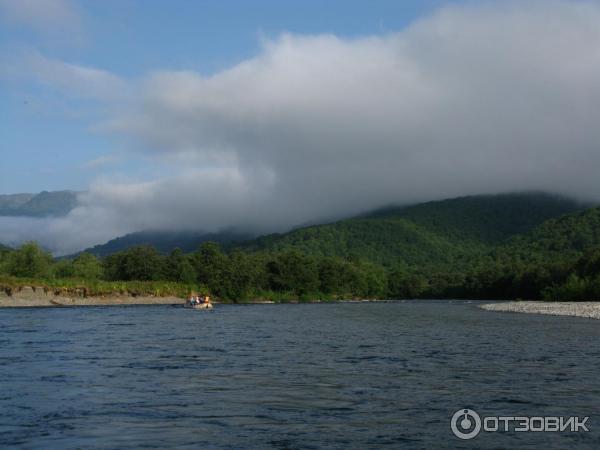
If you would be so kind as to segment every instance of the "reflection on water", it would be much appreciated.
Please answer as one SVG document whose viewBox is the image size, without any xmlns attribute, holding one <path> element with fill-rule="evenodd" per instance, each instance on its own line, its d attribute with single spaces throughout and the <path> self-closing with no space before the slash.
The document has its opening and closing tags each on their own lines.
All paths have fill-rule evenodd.
<svg viewBox="0 0 600 450">
<path fill-rule="evenodd" d="M 482 312 L 472 303 L 437 301 L 400 303 L 219 306 L 211 312 L 164 306 L 0 310 L 0 446 L 45 448 L 125 448 L 129 447 L 250 448 L 456 448 L 510 447 L 529 448 L 600 448 L 600 378 L 600 322 L 584 319 Z M 460 407 L 469 407 L 484 415 L 590 415 L 590 434 L 486 433 L 471 441 L 459 441 L 450 432 L 449 419 Z"/>
</svg>

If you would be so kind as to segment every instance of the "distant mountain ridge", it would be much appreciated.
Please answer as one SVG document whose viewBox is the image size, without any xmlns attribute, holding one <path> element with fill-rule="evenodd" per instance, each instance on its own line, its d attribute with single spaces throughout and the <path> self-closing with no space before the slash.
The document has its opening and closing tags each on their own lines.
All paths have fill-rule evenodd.
<svg viewBox="0 0 600 450">
<path fill-rule="evenodd" d="M 388 219 L 404 219 L 437 234 L 446 234 L 455 239 L 483 242 L 489 244 L 501 243 L 512 236 L 529 232 L 544 221 L 593 206 L 563 196 L 541 192 L 527 192 L 523 193 L 514 193 L 468 196 L 430 202 L 378 211 L 366 216 L 371 219 L 383 218 Z"/>
<path fill-rule="evenodd" d="M 44 217 L 54 217 L 63 216 L 69 213 L 77 204 L 77 198 L 78 192 L 67 190 L 50 192 L 46 191 L 36 194 L 25 193 L 5 195 L 0 195 L 0 216 Z"/>
<path fill-rule="evenodd" d="M 528 262 L 543 260 L 549 261 L 569 258 L 574 259 L 581 256 L 588 251 L 600 247 L 600 207 L 594 207 L 547 220 L 524 235 L 517 235 L 495 250 L 496 256 L 501 255 L 510 259 Z"/>
<path fill-rule="evenodd" d="M 255 251 L 276 251 L 294 248 L 304 253 L 322 256 L 361 257 L 383 265 L 399 264 L 407 266 L 421 266 L 447 264 L 455 265 L 486 253 L 514 236 L 529 232 L 547 220 L 584 209 L 586 205 L 564 197 L 542 193 L 507 194 L 472 196 L 424 203 L 406 207 L 388 208 L 358 217 L 327 224 L 298 229 L 287 233 L 263 236 L 241 245 L 244 249 Z"/>
<path fill-rule="evenodd" d="M 275 251 L 295 249 L 307 254 L 367 259 L 383 265 L 427 266 L 432 265 L 464 265 L 515 237 L 528 233 L 546 221 L 585 209 L 590 206 L 564 197 L 543 193 L 516 193 L 508 194 L 473 196 L 423 203 L 410 206 L 385 208 L 353 218 L 342 220 L 332 223 L 299 228 L 286 233 L 266 235 L 254 238 L 231 232 L 213 234 L 164 232 L 160 233 L 148 232 L 135 233 L 118 238 L 87 250 L 99 256 L 104 256 L 138 245 L 152 245 L 164 254 L 178 247 L 185 252 L 196 251 L 203 242 L 212 241 L 220 243 L 225 250 L 236 248 L 249 251 Z"/>
<path fill-rule="evenodd" d="M 183 232 L 151 231 L 133 233 L 113 239 L 104 244 L 95 246 L 84 251 L 86 251 L 100 257 L 104 257 L 116 252 L 121 251 L 134 246 L 147 245 L 154 247 L 163 254 L 167 254 L 176 248 L 178 248 L 185 252 L 191 252 L 197 250 L 203 243 L 208 241 L 220 243 L 222 247 L 226 248 L 238 242 L 246 241 L 252 237 L 247 234 L 238 233 L 231 231 L 227 231 L 219 233 L 206 233 L 189 231 Z"/>
<path fill-rule="evenodd" d="M 465 197 L 381 210 L 333 223 L 299 228 L 290 232 L 249 239 L 235 232 L 213 234 L 154 232 L 134 233 L 89 250 L 99 256 L 109 256 L 99 263 L 89 256 L 70 262 L 76 254 L 54 263 L 50 276 L 69 274 L 86 267 L 81 261 L 88 261 L 96 274 L 103 273 L 103 281 L 166 280 L 190 283 L 198 281 L 206 285 L 214 295 L 234 300 L 267 295 L 276 300 L 286 298 L 353 298 L 426 298 L 600 300 L 600 208 L 597 204 L 583 203 L 558 196 L 536 193 Z M 0 268 L 10 274 L 28 267 L 34 244 L 12 252 L 0 245 Z M 164 257 L 151 248 L 128 248 L 143 245 L 153 246 L 164 254 L 178 247 L 186 253 L 174 252 Z M 218 241 L 225 253 L 213 245 L 199 247 L 206 241 Z"/>
</svg>

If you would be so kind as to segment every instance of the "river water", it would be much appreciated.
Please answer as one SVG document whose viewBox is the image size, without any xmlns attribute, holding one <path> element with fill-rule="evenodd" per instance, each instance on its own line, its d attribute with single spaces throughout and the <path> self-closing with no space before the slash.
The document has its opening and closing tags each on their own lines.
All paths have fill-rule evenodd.
<svg viewBox="0 0 600 450">
<path fill-rule="evenodd" d="M 301 449 L 334 448 L 600 448 L 600 320 L 479 311 L 477 302 L 412 301 L 387 303 L 248 305 L 218 305 L 212 312 L 162 306 L 0 309 L 0 447 L 37 448 L 220 448 Z M 483 416 L 590 416 L 587 433 L 482 432 L 472 440 L 460 440 L 451 433 L 450 418 L 458 408 L 471 408 Z"/>
</svg>

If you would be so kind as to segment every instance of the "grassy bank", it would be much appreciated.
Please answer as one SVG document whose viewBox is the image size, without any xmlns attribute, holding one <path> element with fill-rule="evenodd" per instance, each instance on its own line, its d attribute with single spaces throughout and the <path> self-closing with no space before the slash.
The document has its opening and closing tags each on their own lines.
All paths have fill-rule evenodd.
<svg viewBox="0 0 600 450">
<path fill-rule="evenodd" d="M 207 288 L 199 285 L 164 281 L 116 281 L 65 279 L 20 278 L 7 276 L 0 276 L 0 292 L 4 292 L 9 295 L 19 292 L 23 287 L 32 287 L 39 288 L 56 295 L 89 297 L 104 296 L 146 296 L 187 298 L 191 292 L 203 294 L 210 294 Z M 327 295 L 316 293 L 309 295 L 299 296 L 291 292 L 280 293 L 272 291 L 261 291 L 246 300 L 240 302 L 265 301 L 282 302 L 324 300 L 339 300 L 337 296 Z M 226 300 L 220 299 L 225 302 L 232 302 Z"/>
<path fill-rule="evenodd" d="M 333 301 L 346 300 L 356 298 L 350 294 L 342 295 L 327 294 L 316 292 L 299 295 L 293 292 L 280 292 L 265 290 L 253 292 L 243 299 L 233 300 L 215 297 L 206 287 L 200 285 L 161 281 L 115 281 L 64 279 L 21 278 L 6 276 L 0 276 L 0 291 L 8 295 L 16 294 L 26 287 L 32 287 L 58 296 L 71 297 L 168 297 L 187 298 L 191 292 L 211 295 L 213 299 L 223 303 L 243 303 L 266 302 L 282 303 L 295 302 Z"/>
<path fill-rule="evenodd" d="M 160 281 L 115 281 L 64 279 L 47 279 L 21 278 L 6 276 L 0 276 L 0 290 L 9 295 L 20 290 L 24 287 L 32 287 L 41 288 L 56 295 L 88 297 L 101 296 L 141 296 L 172 297 L 187 298 L 191 292 L 206 292 L 206 289 L 201 286 L 181 283 Z"/>
</svg>

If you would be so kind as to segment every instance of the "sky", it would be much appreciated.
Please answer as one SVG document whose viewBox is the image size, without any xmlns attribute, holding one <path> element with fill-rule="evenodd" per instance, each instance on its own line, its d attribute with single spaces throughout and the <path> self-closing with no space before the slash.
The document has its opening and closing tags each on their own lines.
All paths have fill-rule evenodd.
<svg viewBox="0 0 600 450">
<path fill-rule="evenodd" d="M 70 85 L 66 64 L 106 72 L 135 84 L 154 71 L 192 71 L 209 76 L 259 54 L 265 39 L 275 39 L 283 33 L 307 35 L 325 33 L 348 38 L 380 34 L 400 28 L 445 2 L 431 0 L 385 1 L 271 1 L 119 0 L 86 1 L 50 0 L 0 0 L 0 56 L 3 67 L 0 71 L 0 123 L 1 141 L 0 193 L 32 192 L 63 189 L 86 190 L 94 177 L 117 174 L 125 178 L 152 179 L 162 172 L 161 164 L 128 153 L 124 143 L 115 136 L 95 131 L 94 124 L 102 119 L 106 106 L 98 97 L 109 92 L 84 92 L 88 86 Z"/>
<path fill-rule="evenodd" d="M 58 254 L 75 251 L 136 230 L 196 230 L 212 232 L 230 228 L 249 229 L 258 232 L 282 231 L 301 224 L 346 217 L 389 204 L 401 204 L 463 195 L 524 190 L 545 190 L 588 199 L 599 199 L 600 129 L 596 124 L 600 111 L 600 2 L 571 0 L 423 1 L 300 1 L 0 0 L 0 193 L 69 189 L 81 191 L 79 206 L 63 219 L 0 219 L 0 242 L 12 244 L 34 238 Z"/>
</svg>

